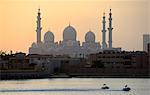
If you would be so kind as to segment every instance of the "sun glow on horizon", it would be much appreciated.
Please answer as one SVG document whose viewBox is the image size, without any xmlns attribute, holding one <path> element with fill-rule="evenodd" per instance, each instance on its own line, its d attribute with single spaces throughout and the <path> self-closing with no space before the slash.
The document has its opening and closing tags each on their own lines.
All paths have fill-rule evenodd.
<svg viewBox="0 0 150 95">
<path fill-rule="evenodd" d="M 113 35 L 113 47 L 121 47 L 127 50 L 142 50 L 142 34 L 149 33 L 148 30 L 149 29 L 148 22 L 150 23 L 150 19 L 148 17 L 149 13 L 148 9 L 148 0 L 129 0 L 125 1 L 115 0 L 78 0 L 0 0 L 0 12 L 2 13 L 0 16 L 0 49 L 8 52 L 11 50 L 15 51 L 20 51 L 28 53 L 28 48 L 31 46 L 32 42 L 36 42 L 36 22 L 37 10 L 40 6 L 41 11 L 42 23 L 42 41 L 45 33 L 49 30 L 53 32 L 55 36 L 55 42 L 62 40 L 62 36 L 64 28 L 70 24 L 76 28 L 77 34 L 77 40 L 84 41 L 84 37 L 86 33 L 91 29 L 95 33 L 96 37 L 96 42 L 102 42 L 102 31 L 101 33 L 102 27 L 102 20 L 103 12 L 106 11 L 107 28 L 108 26 L 108 17 L 109 9 L 112 8 L 113 18 L 113 28 L 114 26 Z M 108 30 L 106 35 L 108 36 Z M 108 37 L 106 38 L 108 42 Z"/>
</svg>

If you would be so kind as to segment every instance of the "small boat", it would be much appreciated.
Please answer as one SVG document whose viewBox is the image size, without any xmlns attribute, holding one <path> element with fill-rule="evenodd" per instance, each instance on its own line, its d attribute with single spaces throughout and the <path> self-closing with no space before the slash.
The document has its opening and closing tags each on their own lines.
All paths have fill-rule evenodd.
<svg viewBox="0 0 150 95">
<path fill-rule="evenodd" d="M 100 88 L 102 89 L 109 89 L 109 87 L 107 86 L 103 87 Z"/>
<path fill-rule="evenodd" d="M 107 87 L 106 84 L 103 84 L 103 88 L 102 86 L 101 89 L 109 89 L 108 85 Z"/>
<path fill-rule="evenodd" d="M 128 87 L 125 88 L 123 88 L 123 91 L 130 91 L 132 89 Z"/>
<path fill-rule="evenodd" d="M 125 87 L 124 86 L 123 91 L 130 91 L 132 89 L 128 87 L 127 86 L 126 84 Z"/>
</svg>

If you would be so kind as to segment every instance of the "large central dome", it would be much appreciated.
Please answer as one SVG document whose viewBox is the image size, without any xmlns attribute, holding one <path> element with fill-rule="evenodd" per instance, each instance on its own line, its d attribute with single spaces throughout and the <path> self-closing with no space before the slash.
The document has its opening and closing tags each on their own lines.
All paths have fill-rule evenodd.
<svg viewBox="0 0 150 95">
<path fill-rule="evenodd" d="M 69 25 L 69 26 L 66 27 L 63 32 L 63 40 L 66 41 L 73 40 L 71 41 L 76 41 L 76 32 L 75 28 Z"/>
</svg>

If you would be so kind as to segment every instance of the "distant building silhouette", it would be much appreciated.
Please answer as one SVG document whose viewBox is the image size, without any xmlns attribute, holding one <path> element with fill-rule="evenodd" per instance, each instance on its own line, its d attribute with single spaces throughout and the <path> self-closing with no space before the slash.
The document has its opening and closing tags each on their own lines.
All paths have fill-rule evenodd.
<svg viewBox="0 0 150 95">
<path fill-rule="evenodd" d="M 148 52 L 148 48 L 147 47 L 149 42 L 150 44 L 150 34 L 144 34 L 143 37 L 143 51 L 144 51 Z"/>
</svg>

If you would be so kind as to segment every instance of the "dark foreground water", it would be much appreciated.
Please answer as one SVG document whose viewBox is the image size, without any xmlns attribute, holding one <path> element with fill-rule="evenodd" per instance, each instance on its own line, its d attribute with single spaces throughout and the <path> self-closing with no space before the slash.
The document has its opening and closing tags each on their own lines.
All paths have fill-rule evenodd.
<svg viewBox="0 0 150 95">
<path fill-rule="evenodd" d="M 16 80 L 0 81 L 0 95 L 150 95 L 150 79 L 141 79 L 133 78 L 129 79 L 125 78 L 64 78 L 60 78 L 58 79 L 42 79 L 24 80 Z M 131 87 L 132 90 L 128 92 L 126 92 L 122 91 L 123 86 L 126 84 Z M 111 88 L 108 90 L 104 90 L 100 89 L 101 87 L 104 83 L 108 85 Z"/>
</svg>

